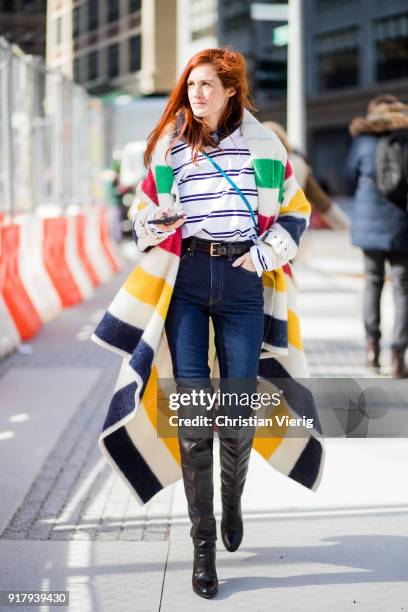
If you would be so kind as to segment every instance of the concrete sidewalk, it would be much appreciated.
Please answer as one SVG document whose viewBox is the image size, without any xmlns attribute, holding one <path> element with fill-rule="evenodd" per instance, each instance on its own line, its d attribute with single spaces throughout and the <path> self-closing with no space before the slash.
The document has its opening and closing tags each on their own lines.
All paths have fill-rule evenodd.
<svg viewBox="0 0 408 612">
<path fill-rule="evenodd" d="M 352 611 L 391 612 L 408 609 L 408 573 L 406 559 L 408 520 L 408 442 L 403 439 L 326 439 L 326 469 L 319 491 L 314 494 L 272 470 L 257 453 L 253 453 L 244 496 L 245 534 L 242 546 L 234 555 L 225 551 L 219 537 L 216 563 L 221 587 L 218 596 L 209 603 L 191 592 L 192 549 L 182 482 L 163 491 L 144 507 L 140 507 L 102 458 L 96 443 L 119 366 L 119 359 L 86 340 L 124 275 L 98 290 L 93 300 L 63 312 L 61 317 L 44 328 L 37 339 L 0 364 L 0 458 L 2 462 L 0 513 L 0 590 L 70 590 L 70 609 L 80 612 L 121 610 L 141 612 L 207 610 L 209 606 L 225 611 L 236 610 L 294 612 Z M 362 333 L 360 318 L 362 279 L 354 250 L 347 247 L 346 236 L 333 232 L 316 232 L 310 236 L 312 251 L 296 264 L 304 343 L 313 376 L 372 376 L 363 366 Z M 215 450 L 216 516 L 220 517 L 218 446 Z M 390 289 L 386 287 L 383 306 L 390 312 Z M 334 265 L 318 266 L 327 254 L 333 255 Z M 390 325 L 386 319 L 384 345 L 389 341 Z M 348 257 L 355 269 L 344 265 Z M 383 375 L 387 372 L 385 351 Z M 19 389 L 20 379 L 27 390 Z"/>
</svg>

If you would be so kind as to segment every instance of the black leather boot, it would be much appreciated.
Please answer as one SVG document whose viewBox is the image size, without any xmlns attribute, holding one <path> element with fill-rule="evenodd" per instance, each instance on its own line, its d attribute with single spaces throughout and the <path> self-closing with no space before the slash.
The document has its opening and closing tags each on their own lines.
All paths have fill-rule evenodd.
<svg viewBox="0 0 408 612">
<path fill-rule="evenodd" d="M 194 559 L 192 581 L 193 590 L 203 598 L 211 598 L 218 592 L 218 582 L 215 564 L 216 548 L 216 523 L 213 508 L 213 439 L 209 437 L 196 439 L 184 436 L 179 429 L 179 439 L 184 487 L 188 504 L 188 511 L 192 525 L 190 533 L 194 543 Z"/>
<path fill-rule="evenodd" d="M 209 545 L 208 540 L 200 540 L 194 539 L 194 558 L 192 584 L 194 592 L 201 596 L 208 599 L 214 597 L 218 591 L 218 581 L 215 564 L 216 556 L 216 548 L 215 543 Z"/>
<path fill-rule="evenodd" d="M 221 536 L 226 549 L 231 552 L 237 551 L 242 541 L 243 535 L 243 523 L 241 509 L 241 497 L 245 482 L 248 469 L 253 437 L 227 437 L 219 430 L 220 448 L 221 480 L 222 515 L 221 528 Z"/>
</svg>

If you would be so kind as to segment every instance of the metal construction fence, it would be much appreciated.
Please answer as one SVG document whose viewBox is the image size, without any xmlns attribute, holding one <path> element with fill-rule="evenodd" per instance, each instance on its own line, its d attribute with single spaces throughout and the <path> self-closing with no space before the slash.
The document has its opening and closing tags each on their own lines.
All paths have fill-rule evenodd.
<svg viewBox="0 0 408 612">
<path fill-rule="evenodd" d="M 14 215 L 20 213 L 32 212 L 42 205 L 52 205 L 63 210 L 71 204 L 83 206 L 103 200 L 102 173 L 106 156 L 105 147 L 105 114 L 103 103 L 97 98 L 91 97 L 84 88 L 66 77 L 59 70 L 47 68 L 43 58 L 24 54 L 19 48 L 0 37 L 0 213 Z"/>
</svg>

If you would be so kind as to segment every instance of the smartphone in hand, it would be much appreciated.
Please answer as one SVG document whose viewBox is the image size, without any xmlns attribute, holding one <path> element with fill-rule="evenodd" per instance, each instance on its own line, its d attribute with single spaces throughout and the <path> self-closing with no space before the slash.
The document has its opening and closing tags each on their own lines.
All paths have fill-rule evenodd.
<svg viewBox="0 0 408 612">
<path fill-rule="evenodd" d="M 170 225 L 181 219 L 185 218 L 185 214 L 174 214 L 176 215 L 162 217 L 157 219 L 150 220 L 149 223 L 157 225 Z"/>
</svg>

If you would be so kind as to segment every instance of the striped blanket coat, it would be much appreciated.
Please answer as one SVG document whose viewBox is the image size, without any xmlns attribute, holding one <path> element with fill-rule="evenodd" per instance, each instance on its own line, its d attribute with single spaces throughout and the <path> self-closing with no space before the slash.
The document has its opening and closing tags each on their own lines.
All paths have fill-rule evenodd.
<svg viewBox="0 0 408 612">
<path fill-rule="evenodd" d="M 92 336 L 92 340 L 123 357 L 119 375 L 99 441 L 103 454 L 141 503 L 145 503 L 163 488 L 181 478 L 179 447 L 177 437 L 163 438 L 157 435 L 157 391 L 159 379 L 172 379 L 172 365 L 164 328 L 164 324 L 179 266 L 181 246 L 181 228 L 166 238 L 154 236 L 143 223 L 153 207 L 180 209 L 179 195 L 171 167 L 164 156 L 174 134 L 168 133 L 157 143 L 148 175 L 138 187 L 139 208 L 134 227 L 137 244 L 143 255 L 114 298 Z M 259 363 L 259 382 L 276 374 L 276 368 L 281 368 L 282 384 L 290 379 L 292 386 L 286 384 L 279 411 L 281 415 L 315 417 L 315 428 L 303 430 L 301 436 L 282 435 L 278 438 L 267 432 L 255 437 L 253 447 L 278 471 L 312 490 L 316 490 L 321 480 L 324 461 L 324 449 L 313 401 L 307 401 L 303 386 L 299 394 L 299 384 L 290 377 L 307 377 L 308 371 L 302 344 L 299 321 L 296 308 L 296 286 L 293 271 L 288 260 L 294 256 L 301 233 L 309 222 L 310 206 L 294 177 L 284 148 L 273 132 L 261 124 L 249 111 L 245 110 L 241 126 L 243 137 L 250 151 L 258 193 L 258 217 L 260 237 L 274 247 L 283 264 L 275 270 L 263 273 L 265 329 L 263 345 Z M 219 371 L 217 357 L 212 345 L 209 352 L 213 359 L 212 376 L 217 377 Z"/>
</svg>

